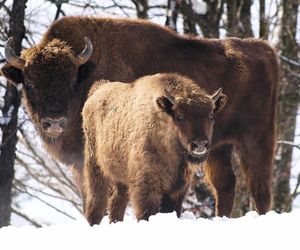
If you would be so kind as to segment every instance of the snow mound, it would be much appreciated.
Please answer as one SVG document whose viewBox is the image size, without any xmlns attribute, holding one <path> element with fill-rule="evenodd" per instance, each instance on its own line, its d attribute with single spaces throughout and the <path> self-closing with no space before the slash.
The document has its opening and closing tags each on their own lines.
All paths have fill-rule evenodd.
<svg viewBox="0 0 300 250">
<path fill-rule="evenodd" d="M 0 230 L 1 249 L 35 250 L 46 249 L 54 249 L 58 250 L 63 249 L 127 249 L 150 250 L 159 249 L 229 249 L 299 249 L 298 236 L 300 217 L 300 209 L 289 213 L 278 214 L 272 211 L 264 215 L 260 216 L 255 212 L 249 212 L 244 217 L 233 219 L 217 217 L 210 219 L 196 219 L 194 215 L 189 212 L 185 212 L 179 220 L 174 213 L 166 214 L 159 214 L 150 217 L 149 222 L 145 221 L 138 222 L 130 216 L 126 216 L 124 222 L 109 224 L 106 216 L 100 225 L 90 227 L 85 220 L 81 220 L 74 223 L 58 225 L 40 228 L 36 228 L 28 226 L 24 227 L 5 227 Z"/>
</svg>

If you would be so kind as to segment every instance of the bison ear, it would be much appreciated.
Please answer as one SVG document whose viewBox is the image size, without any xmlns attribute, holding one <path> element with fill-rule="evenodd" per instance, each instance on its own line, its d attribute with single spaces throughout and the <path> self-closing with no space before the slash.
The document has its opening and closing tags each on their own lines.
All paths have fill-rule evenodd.
<svg viewBox="0 0 300 250">
<path fill-rule="evenodd" d="M 211 96 L 215 104 L 214 113 L 217 113 L 221 111 L 224 107 L 227 102 L 227 98 L 228 99 L 226 95 L 222 93 L 222 88 L 221 88 L 218 90 Z"/>
<path fill-rule="evenodd" d="M 170 113 L 172 112 L 172 108 L 173 104 L 172 103 L 167 97 L 163 96 L 156 98 L 156 102 L 159 107 L 160 108 L 165 112 Z"/>
<path fill-rule="evenodd" d="M 1 68 L 1 72 L 3 76 L 9 80 L 10 80 L 16 87 L 18 83 L 23 83 L 23 80 L 22 71 L 16 68 L 10 64 L 7 63 Z"/>
</svg>

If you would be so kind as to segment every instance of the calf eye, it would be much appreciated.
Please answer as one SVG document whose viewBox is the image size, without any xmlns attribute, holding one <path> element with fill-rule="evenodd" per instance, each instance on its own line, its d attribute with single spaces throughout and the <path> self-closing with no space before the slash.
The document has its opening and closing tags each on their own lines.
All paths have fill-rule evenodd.
<svg viewBox="0 0 300 250">
<path fill-rule="evenodd" d="M 180 115 L 179 114 L 176 118 L 177 121 L 180 122 L 184 122 L 185 120 L 184 116 Z"/>
<path fill-rule="evenodd" d="M 215 120 L 214 119 L 214 115 L 212 113 L 208 115 L 210 116 L 207 118 L 211 121 Z"/>
</svg>

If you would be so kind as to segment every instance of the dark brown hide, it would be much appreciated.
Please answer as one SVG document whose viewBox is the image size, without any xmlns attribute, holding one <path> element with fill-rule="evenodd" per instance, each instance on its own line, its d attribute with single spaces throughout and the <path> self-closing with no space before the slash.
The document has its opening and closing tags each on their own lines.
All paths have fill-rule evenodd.
<svg viewBox="0 0 300 250">
<path fill-rule="evenodd" d="M 217 119 L 212 142 L 214 150 L 210 153 L 206 170 L 207 178 L 215 191 L 216 203 L 216 215 L 230 215 L 234 198 L 235 178 L 230 161 L 232 144 L 238 148 L 244 171 L 258 211 L 261 215 L 270 209 L 271 199 L 271 181 L 275 139 L 275 117 L 277 100 L 278 68 L 277 59 L 273 50 L 266 42 L 260 40 L 231 38 L 220 40 L 180 36 L 167 29 L 143 20 L 76 17 L 65 17 L 54 23 L 48 30 L 39 44 L 23 52 L 22 56 L 26 61 L 23 73 L 7 64 L 2 67 L 3 75 L 15 82 L 25 82 L 24 95 L 26 109 L 39 130 L 41 116 L 48 110 L 54 116 L 62 112 L 64 116 L 68 116 L 67 130 L 58 138 L 52 140 L 43 136 L 47 150 L 60 161 L 67 164 L 74 164 L 74 173 L 81 176 L 83 149 L 80 113 L 88 92 L 94 80 L 103 79 L 114 81 L 131 82 L 141 76 L 162 72 L 177 72 L 190 77 L 210 94 L 221 86 L 228 97 L 228 103 L 224 111 Z M 93 54 L 88 62 L 78 68 L 74 63 L 74 56 L 84 49 L 84 37 L 88 37 L 94 46 Z"/>
</svg>

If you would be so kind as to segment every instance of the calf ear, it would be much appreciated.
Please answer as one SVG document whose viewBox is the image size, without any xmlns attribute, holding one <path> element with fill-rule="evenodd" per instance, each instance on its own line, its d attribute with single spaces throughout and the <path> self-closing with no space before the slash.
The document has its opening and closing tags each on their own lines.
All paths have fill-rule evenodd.
<svg viewBox="0 0 300 250">
<path fill-rule="evenodd" d="M 222 90 L 221 88 L 215 92 L 212 96 L 212 98 L 215 104 L 214 113 L 217 113 L 221 111 L 224 107 L 227 102 L 228 97 L 224 94 L 223 95 Z"/>
<path fill-rule="evenodd" d="M 160 109 L 161 108 L 164 112 L 171 113 L 173 104 L 172 103 L 167 97 L 163 96 L 156 98 L 156 102 Z"/>
<path fill-rule="evenodd" d="M 1 69 L 1 72 L 3 76 L 12 82 L 15 86 L 19 83 L 23 83 L 23 80 L 22 71 L 16 68 L 10 64 L 6 63 Z"/>
</svg>

